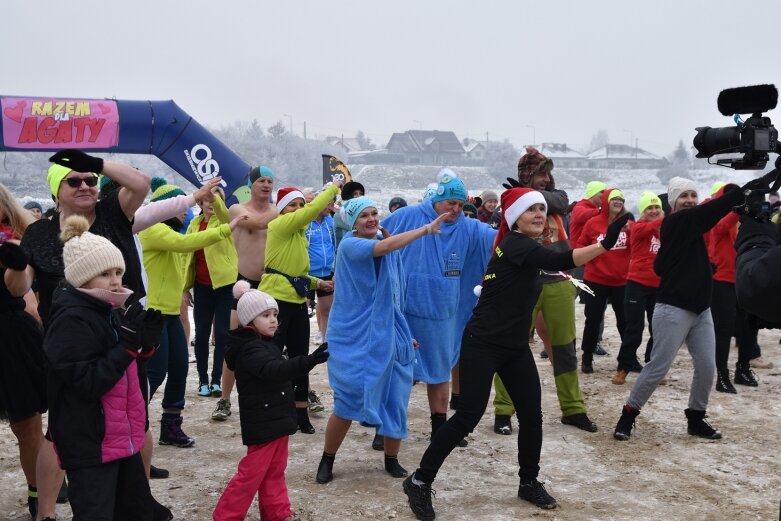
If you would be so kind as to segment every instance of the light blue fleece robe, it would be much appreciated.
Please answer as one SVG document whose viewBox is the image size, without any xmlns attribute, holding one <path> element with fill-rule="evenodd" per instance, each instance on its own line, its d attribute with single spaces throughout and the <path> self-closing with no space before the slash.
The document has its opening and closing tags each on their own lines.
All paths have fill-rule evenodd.
<svg viewBox="0 0 781 521">
<path fill-rule="evenodd" d="M 335 293 L 327 333 L 330 356 L 327 363 L 330 385 L 334 392 L 334 414 L 342 418 L 357 421 L 366 426 L 377 427 L 378 434 L 402 440 L 407 437 L 407 409 L 413 381 L 413 367 L 415 359 L 411 333 L 401 309 L 404 290 L 401 259 L 397 250 L 376 258 L 371 254 L 377 240 L 360 239 L 348 232 L 341 241 L 335 269 Z"/>
<path fill-rule="evenodd" d="M 442 224 L 439 234 L 423 237 L 400 250 L 406 274 L 407 291 L 403 309 L 415 339 L 420 343 L 414 374 L 415 379 L 432 384 L 450 381 L 450 372 L 459 359 L 461 337 L 475 305 L 474 286 L 481 282 L 490 257 L 496 230 L 476 219 L 468 219 L 461 213 L 455 222 Z M 382 226 L 394 235 L 424 226 L 437 217 L 432 201 L 426 198 L 421 204 L 398 209 L 382 221 Z"/>
</svg>

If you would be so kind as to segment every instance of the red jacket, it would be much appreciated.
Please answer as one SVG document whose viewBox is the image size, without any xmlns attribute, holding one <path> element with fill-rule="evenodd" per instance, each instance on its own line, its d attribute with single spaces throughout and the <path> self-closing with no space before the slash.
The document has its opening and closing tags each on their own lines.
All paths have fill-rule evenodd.
<svg viewBox="0 0 781 521">
<path fill-rule="evenodd" d="M 663 220 L 662 218 L 652 221 L 638 220 L 632 227 L 630 237 L 630 258 L 627 281 L 632 281 L 648 287 L 658 288 L 660 284 L 660 278 L 654 271 L 653 266 L 660 244 L 660 228 Z"/>
<path fill-rule="evenodd" d="M 589 219 L 599 214 L 599 209 L 588 199 L 582 199 L 574 205 L 570 215 L 569 233 L 570 243 L 574 245 L 578 243 L 579 238 L 586 223 Z"/>
<path fill-rule="evenodd" d="M 621 231 L 618 240 L 612 249 L 589 262 L 585 264 L 584 280 L 612 287 L 625 286 L 629 265 L 629 233 L 628 228 Z M 609 206 L 608 197 L 614 188 L 609 188 L 604 191 L 602 199 L 602 206 L 599 214 L 589 219 L 586 223 L 577 242 L 577 247 L 584 247 L 596 243 L 604 238 L 608 227 Z"/>
<path fill-rule="evenodd" d="M 734 246 L 738 229 L 739 215 L 731 211 L 717 223 L 709 232 L 705 234 L 708 251 L 708 255 L 711 262 L 715 267 L 713 278 L 715 280 L 724 282 L 735 283 L 735 270 L 736 252 Z M 723 193 L 723 188 L 717 192 L 716 197 L 720 197 Z"/>
</svg>

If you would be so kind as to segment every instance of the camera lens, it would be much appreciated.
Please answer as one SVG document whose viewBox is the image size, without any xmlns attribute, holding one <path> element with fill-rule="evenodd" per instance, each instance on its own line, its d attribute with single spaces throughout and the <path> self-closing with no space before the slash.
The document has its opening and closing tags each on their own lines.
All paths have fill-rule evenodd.
<svg viewBox="0 0 781 521">
<path fill-rule="evenodd" d="M 710 127 L 700 127 L 696 128 L 698 134 L 694 137 L 693 144 L 698 151 L 697 158 L 707 158 L 717 154 L 737 151 L 741 144 L 741 137 L 739 128 L 735 126 L 733 127 L 712 128 Z"/>
</svg>

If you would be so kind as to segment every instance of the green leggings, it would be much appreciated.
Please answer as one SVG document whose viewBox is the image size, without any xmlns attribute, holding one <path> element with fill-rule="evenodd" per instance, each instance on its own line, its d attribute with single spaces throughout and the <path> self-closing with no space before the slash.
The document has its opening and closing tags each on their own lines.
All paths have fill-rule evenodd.
<svg viewBox="0 0 781 521">
<path fill-rule="evenodd" d="M 554 374 L 557 393 L 563 417 L 587 412 L 583 396 L 579 386 L 575 342 L 576 337 L 575 320 L 575 303 L 576 289 L 568 280 L 545 284 L 532 314 L 532 329 L 538 312 L 542 311 L 552 347 Z M 494 406 L 496 415 L 514 415 L 515 409 L 499 376 L 495 374 L 494 379 L 495 393 Z"/>
</svg>

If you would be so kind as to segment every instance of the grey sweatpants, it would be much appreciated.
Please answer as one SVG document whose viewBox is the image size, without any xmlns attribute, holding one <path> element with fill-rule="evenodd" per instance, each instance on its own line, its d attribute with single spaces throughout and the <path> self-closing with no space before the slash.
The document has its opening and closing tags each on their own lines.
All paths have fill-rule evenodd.
<svg viewBox="0 0 781 521">
<path fill-rule="evenodd" d="M 640 410 L 651 396 L 660 382 L 668 372 L 680 348 L 685 340 L 692 358 L 694 370 L 689 397 L 689 408 L 698 411 L 706 410 L 715 375 L 715 334 L 710 309 L 698 314 L 668 304 L 656 303 L 653 317 L 654 347 L 651 353 L 651 359 L 643 368 L 630 394 L 627 405 Z"/>
</svg>

